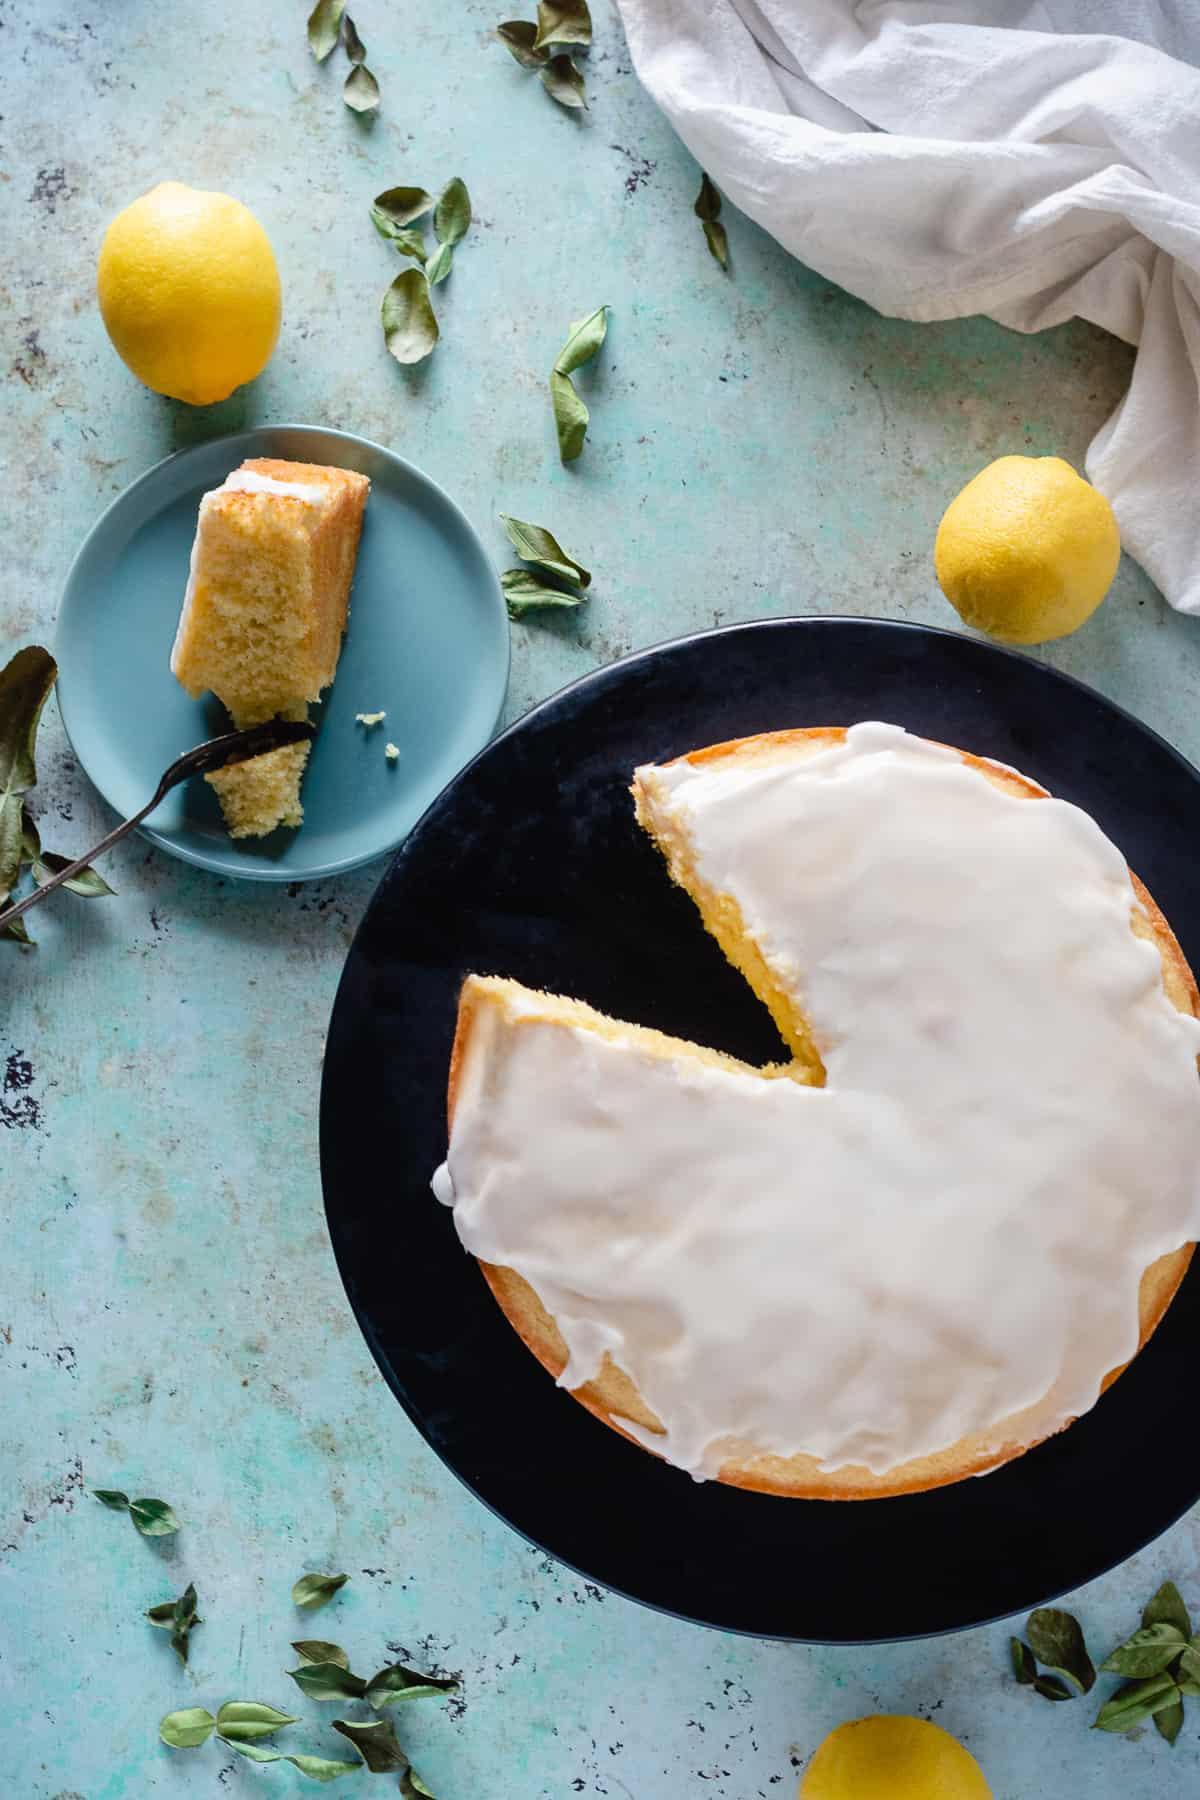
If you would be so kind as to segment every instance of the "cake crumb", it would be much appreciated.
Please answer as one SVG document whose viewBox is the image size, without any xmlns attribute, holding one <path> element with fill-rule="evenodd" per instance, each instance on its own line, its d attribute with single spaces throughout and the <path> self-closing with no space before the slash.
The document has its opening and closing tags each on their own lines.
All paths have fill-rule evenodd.
<svg viewBox="0 0 1200 1800">
<path fill-rule="evenodd" d="M 393 742 L 388 742 L 385 748 L 385 756 L 389 762 L 394 762 L 398 760 L 400 755 L 399 749 Z"/>
<path fill-rule="evenodd" d="M 377 725 L 386 718 L 386 711 L 380 711 L 369 713 L 360 712 L 355 715 L 356 722 L 369 729 Z"/>
</svg>

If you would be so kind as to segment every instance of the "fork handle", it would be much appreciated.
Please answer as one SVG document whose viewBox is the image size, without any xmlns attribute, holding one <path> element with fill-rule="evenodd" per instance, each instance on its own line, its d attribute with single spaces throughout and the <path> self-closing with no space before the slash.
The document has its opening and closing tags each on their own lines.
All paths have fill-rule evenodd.
<svg viewBox="0 0 1200 1800">
<path fill-rule="evenodd" d="M 161 783 L 159 788 L 146 806 L 118 825 L 91 849 L 52 876 L 50 880 L 19 901 L 0 911 L 0 931 L 84 869 L 99 856 L 111 848 L 146 818 L 160 802 L 167 790 Z"/>
</svg>

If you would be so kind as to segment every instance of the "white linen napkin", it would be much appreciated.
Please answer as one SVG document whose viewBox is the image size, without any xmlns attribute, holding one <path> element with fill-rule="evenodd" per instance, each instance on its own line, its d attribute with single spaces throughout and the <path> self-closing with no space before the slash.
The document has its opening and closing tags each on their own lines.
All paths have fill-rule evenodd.
<svg viewBox="0 0 1200 1800">
<path fill-rule="evenodd" d="M 638 75 L 719 189 L 801 260 L 887 314 L 925 321 L 981 312 L 1020 331 L 1036 331 L 1078 315 L 1139 346 L 1129 392 L 1089 447 L 1086 472 L 1113 504 L 1125 544 L 1178 609 L 1200 613 L 1200 76 L 1184 57 L 1200 54 L 1199 0 L 715 0 L 618 0 Z"/>
</svg>

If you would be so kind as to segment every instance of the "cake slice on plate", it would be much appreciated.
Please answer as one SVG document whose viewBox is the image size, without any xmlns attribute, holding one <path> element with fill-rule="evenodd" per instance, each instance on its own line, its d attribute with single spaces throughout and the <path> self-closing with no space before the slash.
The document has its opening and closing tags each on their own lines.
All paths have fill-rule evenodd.
<svg viewBox="0 0 1200 1800">
<path fill-rule="evenodd" d="M 301 720 L 335 676 L 370 480 L 357 472 L 326 466 L 262 458 L 247 460 L 201 501 L 185 599 L 171 659 L 172 672 L 194 698 L 209 690 L 221 700 L 239 729 L 277 716 Z M 206 776 L 217 793 L 232 837 L 251 836 L 302 823 L 300 786 L 310 747 L 308 742 L 281 748 Z"/>
</svg>

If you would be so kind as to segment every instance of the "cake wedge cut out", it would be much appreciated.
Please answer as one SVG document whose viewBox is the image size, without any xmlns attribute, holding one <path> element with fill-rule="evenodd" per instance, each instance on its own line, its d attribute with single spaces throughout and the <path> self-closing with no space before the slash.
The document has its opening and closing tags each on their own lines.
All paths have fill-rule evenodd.
<svg viewBox="0 0 1200 1800">
<path fill-rule="evenodd" d="M 239 729 L 276 717 L 301 720 L 335 678 L 370 480 L 359 473 L 330 466 L 261 458 L 248 460 L 201 500 L 186 593 L 171 659 L 172 672 L 192 697 L 214 692 Z M 300 787 L 311 745 L 305 741 L 226 768 L 206 777 L 217 792 L 232 837 L 264 835 L 280 825 L 299 826 L 303 816 Z"/>
<path fill-rule="evenodd" d="M 920 1491 L 1000 1466 L 1086 1413 L 1154 1331 L 1186 1271 L 1200 1224 L 1200 995 L 1164 915 L 1093 820 L 1015 771 L 879 724 L 763 734 L 636 771 L 636 812 L 722 949 L 776 1018 L 784 1061 L 763 1069 L 500 977 L 470 976 L 463 989 L 449 1083 L 450 1149 L 434 1185 L 510 1322 L 550 1373 L 603 1421 L 693 1475 L 773 1493 L 838 1500 Z"/>
</svg>

